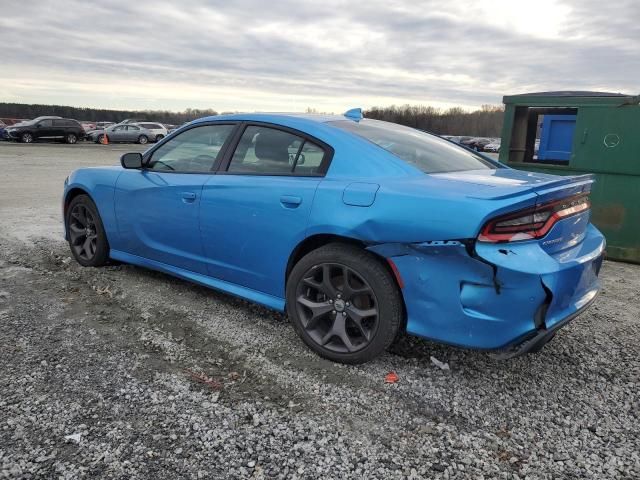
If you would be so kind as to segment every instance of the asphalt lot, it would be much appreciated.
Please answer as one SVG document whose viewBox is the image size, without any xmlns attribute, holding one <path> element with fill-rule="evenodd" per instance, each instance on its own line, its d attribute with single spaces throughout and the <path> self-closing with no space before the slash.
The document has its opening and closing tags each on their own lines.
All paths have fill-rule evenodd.
<svg viewBox="0 0 640 480">
<path fill-rule="evenodd" d="M 284 317 L 255 305 L 160 274 L 124 264 L 99 269 L 81 268 L 72 259 L 62 236 L 59 201 L 64 179 L 74 168 L 118 163 L 121 153 L 143 149 L 137 145 L 0 144 L 0 478 L 371 478 L 640 479 L 640 267 L 606 261 L 602 270 L 603 292 L 594 307 L 561 331 L 541 353 L 503 362 L 494 361 L 485 353 L 458 349 L 405 337 L 387 354 L 367 365 L 349 368 L 319 359 L 303 346 Z M 398 384 L 385 384 L 383 377 L 392 370 L 400 376 Z M 430 357 L 449 363 L 450 370 L 441 370 Z"/>
</svg>

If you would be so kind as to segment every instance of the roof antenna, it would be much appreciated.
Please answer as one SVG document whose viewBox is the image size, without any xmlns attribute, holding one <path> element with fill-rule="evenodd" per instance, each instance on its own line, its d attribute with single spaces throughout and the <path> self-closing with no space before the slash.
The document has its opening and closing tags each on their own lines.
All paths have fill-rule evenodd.
<svg viewBox="0 0 640 480">
<path fill-rule="evenodd" d="M 363 119 L 363 115 L 362 110 L 361 108 L 354 108 L 349 110 L 344 113 L 344 116 L 350 119 L 355 121 L 359 121 Z"/>
</svg>

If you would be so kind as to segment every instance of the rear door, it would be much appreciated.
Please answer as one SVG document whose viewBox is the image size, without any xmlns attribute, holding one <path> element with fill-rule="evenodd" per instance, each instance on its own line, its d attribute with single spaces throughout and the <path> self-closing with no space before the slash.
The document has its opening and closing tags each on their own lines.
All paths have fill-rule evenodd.
<svg viewBox="0 0 640 480">
<path fill-rule="evenodd" d="M 140 170 L 125 170 L 118 179 L 115 196 L 115 205 L 121 241 L 120 248 L 126 252 L 168 265 L 199 273 L 207 273 L 199 227 L 199 214 L 203 184 L 214 174 L 214 167 L 235 126 L 231 124 L 221 125 L 201 125 L 185 131 L 152 151 L 145 157 L 146 167 Z"/>
<path fill-rule="evenodd" d="M 218 174 L 209 178 L 203 187 L 200 221 L 204 250 L 208 263 L 208 271 L 211 276 L 282 298 L 284 297 L 284 277 L 288 258 L 293 249 L 304 238 L 315 193 L 333 153 L 330 147 L 299 132 L 263 124 L 245 124 L 234 149 L 229 152 Z"/>
<path fill-rule="evenodd" d="M 137 141 L 137 140 L 141 134 L 141 130 L 140 127 L 133 125 L 128 125 L 126 126 L 126 130 L 125 137 L 126 141 L 133 142 Z"/>
<path fill-rule="evenodd" d="M 59 138 L 63 138 L 65 135 L 68 123 L 68 121 L 66 120 L 60 119 L 62 120 L 53 120 L 53 130 L 52 132 L 54 137 Z"/>
</svg>

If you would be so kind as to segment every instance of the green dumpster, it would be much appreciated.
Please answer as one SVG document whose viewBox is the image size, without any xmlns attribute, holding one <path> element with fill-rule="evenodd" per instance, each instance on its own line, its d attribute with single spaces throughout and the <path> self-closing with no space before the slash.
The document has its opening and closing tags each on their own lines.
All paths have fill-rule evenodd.
<svg viewBox="0 0 640 480">
<path fill-rule="evenodd" d="M 597 180 L 591 195 L 593 222 L 607 237 L 607 258 L 636 263 L 640 263 L 640 96 L 598 92 L 542 92 L 507 96 L 503 98 L 505 114 L 499 158 L 501 162 L 517 169 L 563 175 L 593 173 Z"/>
</svg>

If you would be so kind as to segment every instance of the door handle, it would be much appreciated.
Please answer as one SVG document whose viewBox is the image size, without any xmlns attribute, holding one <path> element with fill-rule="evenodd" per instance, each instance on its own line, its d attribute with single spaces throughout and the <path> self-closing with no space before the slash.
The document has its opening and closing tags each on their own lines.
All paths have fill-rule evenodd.
<svg viewBox="0 0 640 480">
<path fill-rule="evenodd" d="M 297 208 L 302 202 L 302 198 L 297 196 L 285 195 L 284 195 L 280 197 L 280 201 L 283 207 L 288 208 Z"/>
<path fill-rule="evenodd" d="M 186 203 L 192 203 L 194 202 L 196 198 L 196 194 L 192 192 L 182 192 L 181 194 L 183 202 Z"/>
</svg>

